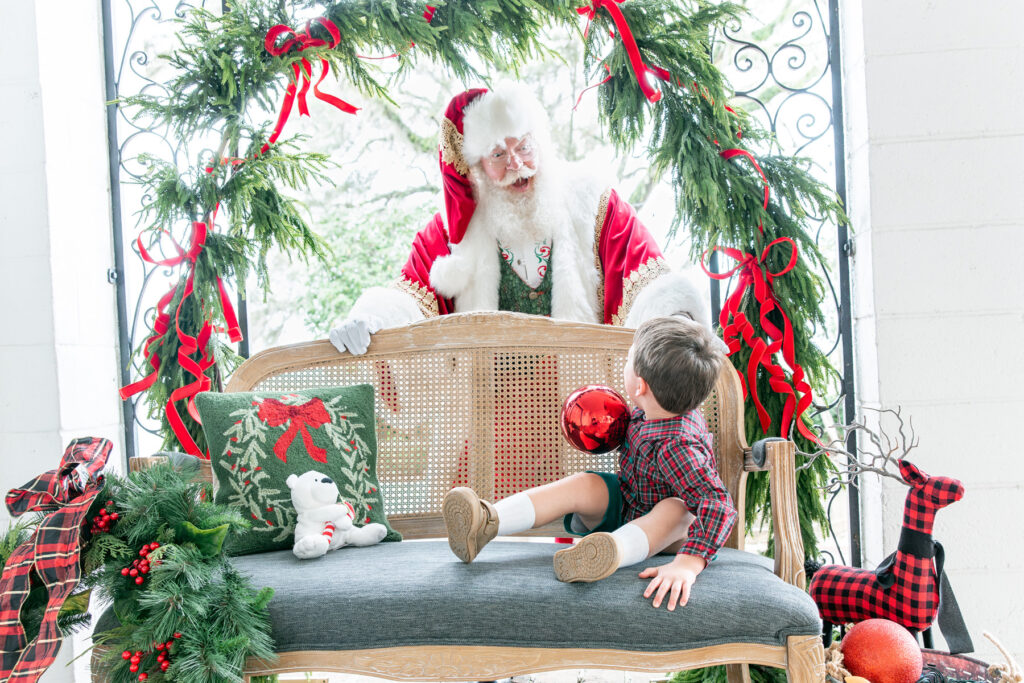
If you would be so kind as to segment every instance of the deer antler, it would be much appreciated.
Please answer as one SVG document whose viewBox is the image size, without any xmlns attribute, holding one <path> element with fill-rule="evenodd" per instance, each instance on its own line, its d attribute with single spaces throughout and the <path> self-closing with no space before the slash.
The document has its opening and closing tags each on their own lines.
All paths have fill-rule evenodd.
<svg viewBox="0 0 1024 683">
<path fill-rule="evenodd" d="M 883 415 L 891 415 L 898 424 L 897 434 L 893 435 L 879 427 L 877 431 L 868 427 L 866 418 L 837 428 L 840 433 L 813 453 L 797 451 L 807 459 L 796 470 L 806 469 L 818 458 L 824 455 L 834 460 L 845 461 L 845 465 L 837 464 L 835 476 L 822 489 L 833 491 L 850 484 L 861 474 L 872 473 L 906 483 L 899 473 L 898 461 L 905 458 L 919 443 L 911 418 L 905 421 L 902 415 L 902 408 L 884 409 L 864 408 L 879 414 L 879 424 Z M 846 448 L 851 435 L 856 433 L 865 437 L 854 453 Z"/>
</svg>

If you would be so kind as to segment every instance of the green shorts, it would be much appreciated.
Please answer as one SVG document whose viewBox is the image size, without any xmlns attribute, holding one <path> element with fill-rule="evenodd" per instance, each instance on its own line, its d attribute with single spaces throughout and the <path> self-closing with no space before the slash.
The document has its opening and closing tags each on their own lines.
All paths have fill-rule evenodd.
<svg viewBox="0 0 1024 683">
<path fill-rule="evenodd" d="M 596 532 L 612 532 L 622 526 L 623 522 L 622 514 L 623 500 L 617 474 L 613 473 L 587 471 L 601 477 L 607 487 L 609 501 L 603 518 L 597 527 L 584 532 L 574 530 L 573 523 L 576 513 L 572 513 L 564 516 L 563 522 L 566 532 L 575 536 L 583 536 Z M 577 528 L 583 528 L 583 524 L 577 520 Z"/>
</svg>

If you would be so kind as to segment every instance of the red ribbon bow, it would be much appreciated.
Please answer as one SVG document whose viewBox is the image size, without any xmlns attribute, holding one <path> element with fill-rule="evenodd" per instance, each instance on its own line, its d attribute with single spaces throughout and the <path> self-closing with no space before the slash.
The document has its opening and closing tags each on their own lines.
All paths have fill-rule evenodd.
<svg viewBox="0 0 1024 683">
<path fill-rule="evenodd" d="M 798 261 L 798 249 L 792 238 L 782 237 L 770 242 L 758 257 L 733 248 L 715 246 L 709 251 L 720 251 L 740 263 L 725 273 L 712 273 L 705 264 L 707 251 L 702 258 L 701 265 L 707 275 L 715 280 L 726 280 L 738 272 L 739 278 L 735 291 L 730 295 L 722 309 L 719 320 L 730 355 L 739 350 L 742 339 L 751 349 L 745 381 L 742 372 L 740 377 L 756 408 L 762 430 L 767 434 L 772 420 L 761 402 L 757 389 L 757 371 L 762 364 L 770 375 L 769 384 L 773 390 L 787 396 L 781 420 L 781 436 L 788 438 L 793 419 L 797 420 L 797 429 L 804 436 L 816 444 L 818 440 L 800 417 L 812 401 L 811 388 L 805 379 L 805 373 L 795 358 L 792 323 L 773 294 L 772 281 L 791 271 Z M 740 309 L 744 297 L 751 286 L 759 308 L 759 322 L 770 341 L 757 337 L 755 327 Z M 783 243 L 791 247 L 790 259 L 781 270 L 772 273 L 764 264 L 773 247 Z M 792 370 L 792 383 L 787 381 L 785 370 L 774 361 L 774 355 L 781 350 L 785 361 Z M 783 330 L 771 322 L 767 316 L 776 309 L 783 321 Z"/>
<path fill-rule="evenodd" d="M 175 405 L 178 400 L 187 400 L 187 410 L 196 422 L 201 422 L 194 401 L 195 395 L 210 388 L 211 380 L 205 373 L 215 362 L 208 346 L 214 329 L 209 320 L 205 320 L 198 335 L 194 337 L 185 333 L 179 324 L 182 306 L 194 290 L 194 264 L 204 248 L 208 233 L 207 223 L 198 221 L 193 223 L 187 252 L 167 231 L 160 231 L 169 238 L 178 256 L 162 259 L 155 259 L 143 245 L 141 235 L 136 241 L 141 258 L 155 265 L 172 267 L 186 262 L 191 268 L 175 312 L 175 329 L 179 342 L 178 361 L 182 368 L 195 377 L 195 381 L 174 390 L 165 405 L 165 413 L 173 432 L 187 453 L 200 457 L 209 458 L 199 448 L 189 433 Z M 161 340 L 170 328 L 170 316 L 166 309 L 177 293 L 178 285 L 176 284 L 158 300 L 152 334 L 143 345 L 143 355 L 154 370 L 141 380 L 121 388 L 119 394 L 123 400 L 150 388 L 158 377 L 160 361 L 152 345 Z M 222 280 L 218 275 L 217 282 L 221 305 L 230 340 L 237 343 L 242 337 L 234 308 Z M 202 354 L 198 361 L 191 356 L 201 350 Z"/>
<path fill-rule="evenodd" d="M 303 442 L 310 457 L 317 462 L 326 463 L 326 450 L 316 446 L 308 429 L 316 429 L 330 422 L 330 417 L 321 399 L 314 398 L 304 404 L 290 405 L 274 399 L 265 399 L 261 404 L 258 411 L 258 418 L 272 427 L 280 427 L 290 422 L 288 429 L 278 440 L 273 449 L 276 456 L 287 464 L 287 452 L 296 435 L 301 433 Z"/>
<path fill-rule="evenodd" d="M 669 81 L 671 77 L 670 73 L 666 70 L 656 66 L 649 66 L 644 63 L 635 39 L 625 18 L 618 6 L 623 0 L 593 0 L 591 5 L 577 8 L 577 13 L 588 16 L 588 23 L 584 33 L 584 38 L 588 34 L 591 21 L 595 18 L 598 10 L 603 8 L 610 14 L 621 37 L 639 86 L 649 101 L 653 103 L 659 101 L 662 96 L 662 92 L 654 86 L 653 80 L 650 76 L 656 77 L 664 81 Z"/>
<path fill-rule="evenodd" d="M 304 31 L 300 32 L 284 24 L 276 25 L 269 30 L 265 38 L 265 48 L 272 56 L 283 56 L 294 47 L 300 52 L 312 47 L 336 47 L 340 41 L 340 31 L 334 23 L 322 16 L 307 22 Z M 312 73 L 312 66 L 308 59 L 302 57 L 301 61 L 292 64 L 294 78 L 288 85 L 280 113 L 273 132 L 268 141 L 261 149 L 260 154 L 264 153 L 277 141 L 290 114 L 293 104 L 297 100 L 300 115 L 308 116 L 309 112 L 306 97 L 311 85 Z M 328 103 L 345 112 L 355 114 L 359 109 L 335 96 L 324 93 L 318 88 L 329 73 L 329 63 L 325 58 L 321 58 L 322 74 L 312 87 L 315 98 Z M 311 35 L 310 29 L 313 24 L 319 24 L 330 34 L 330 40 L 315 38 Z M 283 35 L 291 35 L 284 42 L 278 45 L 278 39 Z M 301 77 L 301 90 L 297 87 Z"/>
</svg>

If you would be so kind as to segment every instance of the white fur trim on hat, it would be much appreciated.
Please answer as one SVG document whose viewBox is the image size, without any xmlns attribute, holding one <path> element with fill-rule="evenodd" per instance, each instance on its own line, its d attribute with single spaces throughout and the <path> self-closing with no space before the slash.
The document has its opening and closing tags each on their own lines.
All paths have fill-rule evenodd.
<svg viewBox="0 0 1024 683">
<path fill-rule="evenodd" d="M 518 138 L 532 132 L 536 145 L 546 149 L 550 137 L 548 115 L 536 97 L 526 86 L 516 83 L 500 85 L 476 98 L 465 107 L 463 122 L 463 157 L 468 165 L 472 166 L 491 151 L 497 145 L 503 146 L 506 137 Z"/>
</svg>

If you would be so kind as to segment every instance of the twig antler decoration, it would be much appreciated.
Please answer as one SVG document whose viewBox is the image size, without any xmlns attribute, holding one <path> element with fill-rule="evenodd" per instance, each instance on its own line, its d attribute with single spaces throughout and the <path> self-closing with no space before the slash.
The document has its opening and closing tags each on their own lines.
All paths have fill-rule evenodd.
<svg viewBox="0 0 1024 683">
<path fill-rule="evenodd" d="M 824 456 L 832 458 L 837 469 L 829 484 L 818 488 L 833 491 L 854 483 L 860 474 L 871 473 L 906 483 L 899 473 L 898 461 L 905 458 L 919 443 L 911 418 L 904 420 L 901 407 L 891 409 L 863 408 L 879 414 L 879 424 L 887 414 L 899 425 L 895 435 L 879 427 L 876 431 L 868 426 L 864 416 L 848 425 L 838 427 L 838 435 L 826 442 L 823 434 L 820 440 L 824 444 L 818 451 L 810 452 L 797 451 L 806 459 L 796 470 L 808 469 L 818 457 Z M 854 453 L 847 448 L 850 436 L 855 433 L 864 435 Z"/>
</svg>

